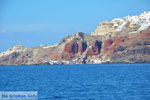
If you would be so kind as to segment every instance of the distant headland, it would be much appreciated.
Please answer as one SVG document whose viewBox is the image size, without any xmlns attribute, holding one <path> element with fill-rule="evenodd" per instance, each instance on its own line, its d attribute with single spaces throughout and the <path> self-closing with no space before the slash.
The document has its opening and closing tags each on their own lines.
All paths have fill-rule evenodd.
<svg viewBox="0 0 150 100">
<path fill-rule="evenodd" d="M 113 63 L 145 63 L 150 62 L 150 12 L 145 12 L 137 16 L 128 16 L 123 18 L 119 18 L 107 21 L 102 22 L 91 34 L 86 34 L 82 32 L 77 32 L 76 34 L 66 37 L 58 44 L 50 46 L 40 46 L 31 48 L 27 48 L 21 45 L 15 46 L 11 48 L 4 52 L 0 52 L 0 65 L 30 65 L 37 64 L 35 65 L 46 64 L 50 65 L 57 64 L 92 64 Z"/>
</svg>

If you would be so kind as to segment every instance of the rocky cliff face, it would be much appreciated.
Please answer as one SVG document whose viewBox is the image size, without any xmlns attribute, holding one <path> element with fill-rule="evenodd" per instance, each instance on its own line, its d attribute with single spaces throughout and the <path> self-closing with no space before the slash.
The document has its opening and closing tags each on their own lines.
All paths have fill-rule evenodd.
<svg viewBox="0 0 150 100">
<path fill-rule="evenodd" d="M 120 18 L 109 21 L 102 22 L 95 31 L 90 34 L 85 34 L 81 32 L 79 32 L 73 35 L 67 37 L 62 40 L 58 45 L 50 46 L 42 46 L 31 48 L 24 48 L 26 47 L 20 45 L 14 47 L 10 49 L 5 52 L 0 53 L 0 65 L 18 65 L 29 64 L 27 65 L 34 64 L 84 64 L 82 63 L 91 64 L 112 63 L 141 63 L 150 62 L 150 12 L 145 12 L 138 16 L 130 16 L 122 18 Z"/>
<path fill-rule="evenodd" d="M 5 52 L 0 53 L 0 65 L 24 65 L 37 64 L 44 63 L 45 59 L 45 57 L 49 52 L 50 51 L 51 51 L 53 47 L 49 46 L 43 46 L 31 48 L 25 48 L 24 46 L 20 45 L 16 46 L 14 46 L 14 47 L 10 49 Z"/>
<path fill-rule="evenodd" d="M 126 34 L 130 34 L 139 32 L 148 28 L 149 28 L 150 24 L 150 12 L 145 12 L 137 16 L 128 16 L 123 18 L 119 18 L 108 21 L 105 21 L 100 24 L 94 32 L 92 32 L 92 35 L 114 35 L 114 36 L 118 34 L 122 34 L 122 35 Z"/>
<path fill-rule="evenodd" d="M 136 35 L 136 36 L 126 39 L 119 45 L 115 49 L 112 56 L 112 62 L 130 62 L 128 63 L 143 62 L 141 63 L 146 62 L 150 62 L 150 29 L 143 31 Z"/>
</svg>

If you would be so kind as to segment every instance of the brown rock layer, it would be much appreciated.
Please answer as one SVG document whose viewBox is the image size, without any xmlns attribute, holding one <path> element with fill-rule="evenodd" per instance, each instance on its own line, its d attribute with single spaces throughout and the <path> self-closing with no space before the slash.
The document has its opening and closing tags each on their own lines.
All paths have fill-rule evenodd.
<svg viewBox="0 0 150 100">
<path fill-rule="evenodd" d="M 102 41 L 96 41 L 92 44 L 91 48 L 89 48 L 87 52 L 87 56 L 91 56 L 98 55 L 99 54 L 102 47 Z"/>
</svg>

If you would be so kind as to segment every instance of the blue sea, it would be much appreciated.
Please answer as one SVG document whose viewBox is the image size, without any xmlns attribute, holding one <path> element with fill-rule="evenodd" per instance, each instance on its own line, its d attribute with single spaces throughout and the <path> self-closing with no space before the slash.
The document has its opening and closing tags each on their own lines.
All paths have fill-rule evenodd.
<svg viewBox="0 0 150 100">
<path fill-rule="evenodd" d="M 99 65 L 58 65 L 44 66 L 46 65 L 40 66 L 0 66 L 0 91 L 38 91 L 38 96 L 39 100 L 150 100 L 150 64 L 103 64 Z"/>
</svg>

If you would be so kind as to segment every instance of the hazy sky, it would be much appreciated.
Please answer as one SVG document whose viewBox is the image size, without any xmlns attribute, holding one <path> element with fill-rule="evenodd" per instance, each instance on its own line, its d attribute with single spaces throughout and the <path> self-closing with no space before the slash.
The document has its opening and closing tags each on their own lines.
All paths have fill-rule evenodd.
<svg viewBox="0 0 150 100">
<path fill-rule="evenodd" d="M 37 46 L 42 44 L 47 45 L 49 45 L 57 43 L 65 36 L 70 35 L 74 33 L 79 31 L 82 32 L 89 33 L 95 29 L 99 23 L 105 20 L 109 20 L 115 18 L 122 17 L 130 15 L 137 15 L 145 11 L 150 11 L 150 0 L 0 0 L 0 51 L 3 51 L 15 45 L 21 44 L 27 46 L 25 47 L 30 47 Z"/>
</svg>

